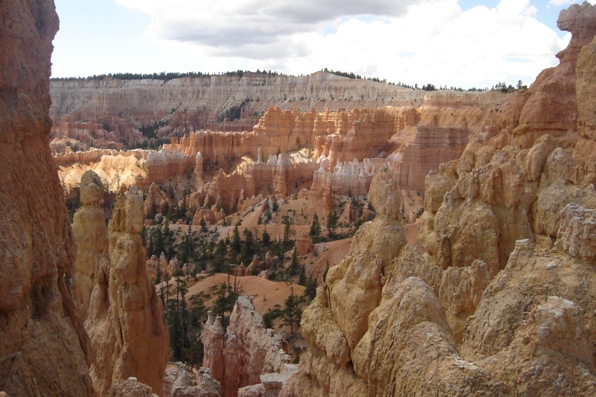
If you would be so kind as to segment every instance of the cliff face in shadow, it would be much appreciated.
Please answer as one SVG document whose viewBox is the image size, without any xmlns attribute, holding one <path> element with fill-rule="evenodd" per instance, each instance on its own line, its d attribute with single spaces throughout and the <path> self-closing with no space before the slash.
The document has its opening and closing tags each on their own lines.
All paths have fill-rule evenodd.
<svg viewBox="0 0 596 397">
<path fill-rule="evenodd" d="M 71 291 L 75 247 L 64 202 L 63 194 L 49 150 L 49 139 L 51 120 L 48 115 L 50 106 L 49 79 L 51 62 L 52 40 L 58 28 L 58 19 L 52 0 L 4 1 L 0 10 L 0 88 L 0 130 L 2 134 L 0 145 L 0 205 L 3 221 L 0 230 L 0 377 L 0 388 L 12 396 L 93 396 L 87 364 L 88 340 L 77 314 Z"/>
</svg>

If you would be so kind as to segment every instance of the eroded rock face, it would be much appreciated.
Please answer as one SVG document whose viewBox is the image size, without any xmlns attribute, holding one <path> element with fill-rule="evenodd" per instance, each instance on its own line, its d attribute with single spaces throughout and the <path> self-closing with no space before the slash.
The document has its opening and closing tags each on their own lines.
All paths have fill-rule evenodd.
<svg viewBox="0 0 596 397">
<path fill-rule="evenodd" d="M 83 320 L 87 319 L 89 314 L 89 306 L 92 292 L 97 280 L 104 274 L 109 274 L 109 247 L 107 235 L 107 229 L 104 219 L 104 209 L 98 204 L 103 197 L 104 188 L 100 179 L 94 171 L 86 171 L 81 180 L 80 198 L 82 205 L 73 217 L 73 233 L 77 246 L 77 255 L 75 263 L 75 278 L 74 295 L 81 316 Z"/>
<path fill-rule="evenodd" d="M 0 380 L 1 389 L 11 396 L 93 396 L 87 365 L 88 340 L 77 312 L 71 289 L 75 256 L 75 247 L 58 178 L 55 171 L 49 149 L 49 136 L 51 124 L 48 114 L 50 105 L 49 84 L 51 65 L 52 40 L 58 28 L 58 20 L 53 2 L 49 0 L 33 1 L 14 1 L 3 3 L 0 9 L 0 84 L 0 128 L 2 135 L 0 146 L 0 165 L 3 171 L 0 176 L 0 205 L 3 209 L 0 257 Z"/>
<path fill-rule="evenodd" d="M 594 210 L 596 205 L 593 185 L 585 184 L 585 169 L 574 141 L 560 131 L 549 135 L 544 130 L 535 135 L 525 132 L 519 146 L 502 146 L 509 138 L 506 132 L 485 146 L 478 142 L 471 142 L 458 160 L 443 164 L 426 178 L 425 209 L 419 239 L 426 250 L 423 254 L 410 245 L 388 255 L 380 273 L 373 274 L 381 260 L 363 256 L 354 261 L 362 271 L 354 277 L 343 264 L 329 270 L 327 277 L 328 287 L 319 288 L 316 299 L 305 311 L 301 325 L 308 349 L 301 359 L 300 370 L 284 387 L 281 396 L 430 396 L 591 395 L 596 393 L 594 306 L 596 270 L 593 264 Z M 595 26 L 591 5 L 571 7 L 572 13 L 563 13 L 560 20 L 576 35 L 574 24 Z M 362 242 L 378 239 L 369 228 L 368 234 L 354 239 L 349 260 Z M 377 200 L 374 179 L 369 197 Z M 397 202 L 388 206 L 390 214 L 398 209 Z M 349 286 L 341 294 L 337 293 L 337 285 Z M 365 301 L 359 298 L 365 293 L 373 294 Z M 540 111 L 548 111 L 551 102 L 547 102 Z M 584 76 L 581 84 L 593 78 Z M 363 320 L 359 311 L 367 311 Z"/>
<path fill-rule="evenodd" d="M 562 11 L 557 22 L 558 27 L 562 30 L 572 32 L 572 38 L 567 48 L 556 55 L 561 62 L 557 67 L 544 70 L 537 78 L 527 92 L 521 94 L 506 107 L 500 122 L 501 129 L 512 134 L 498 139 L 503 142 L 518 144 L 525 148 L 531 147 L 536 139 L 544 134 L 549 134 L 555 137 L 562 137 L 569 133 L 578 131 L 578 109 L 575 90 L 576 84 L 576 68 L 578 61 L 578 56 L 582 47 L 590 43 L 596 33 L 596 27 L 593 22 L 596 17 L 596 8 L 585 1 L 582 5 L 575 4 Z"/>
<path fill-rule="evenodd" d="M 358 107 L 378 108 L 384 106 L 400 106 L 421 99 L 425 92 L 392 85 L 337 76 L 326 72 L 317 72 L 307 76 L 273 76 L 265 74 L 245 73 L 240 76 L 214 76 L 190 77 L 167 80 L 121 80 L 108 78 L 101 80 L 91 80 L 53 81 L 51 86 L 53 102 L 51 114 L 54 122 L 53 134 L 55 138 L 54 146 L 58 148 L 63 138 L 70 138 L 108 148 L 121 147 L 122 142 L 132 143 L 142 141 L 141 127 L 151 130 L 159 137 L 177 136 L 199 130 L 236 131 L 248 131 L 258 122 L 259 116 L 263 114 L 272 106 L 280 105 L 283 111 L 291 112 L 294 108 L 301 112 L 309 113 L 314 106 L 317 112 L 323 112 L 326 108 L 351 109 Z M 229 111 L 235 108 L 241 111 L 236 119 L 230 120 Z M 297 130 L 313 121 L 306 117 L 297 124 Z M 285 139 L 283 145 L 294 144 L 294 140 Z"/>
<path fill-rule="evenodd" d="M 120 380 L 133 376 L 151 387 L 156 394 L 162 395 L 162 381 L 169 350 L 168 332 L 163 315 L 163 310 L 152 283 L 146 272 L 146 258 L 140 235 L 143 225 L 143 200 L 134 187 L 117 203 L 107 231 L 103 217 L 103 210 L 97 206 L 97 198 L 103 190 L 96 174 L 91 171 L 82 176 L 84 184 L 81 193 L 83 205 L 75 214 L 73 227 L 79 247 L 77 258 L 76 295 L 82 310 L 86 314 L 85 327 L 89 335 L 96 357 L 91 369 L 94 387 L 98 395 L 104 395 L 110 387 Z"/>
<path fill-rule="evenodd" d="M 118 382 L 107 391 L 106 397 L 156 397 L 157 395 L 153 393 L 152 388 L 140 382 L 136 378 L 132 377 L 125 380 Z"/>
<path fill-rule="evenodd" d="M 245 386 L 262 384 L 259 388 L 279 391 L 292 370 L 289 366 L 290 358 L 281 348 L 281 337 L 275 335 L 265 328 L 262 318 L 255 310 L 249 298 L 241 296 L 237 301 L 230 317 L 230 323 L 225 334 L 222 327 L 220 318 L 213 318 L 210 314 L 201 336 L 204 346 L 204 355 L 203 366 L 209 368 L 215 379 L 222 383 L 222 397 L 239 396 L 239 389 Z M 279 376 L 274 379 L 267 378 L 266 374 Z"/>
<path fill-rule="evenodd" d="M 594 100 L 593 93 L 596 86 L 596 39 L 589 44 L 583 47 L 578 59 L 576 88 L 579 117 L 579 132 L 580 136 L 573 157 L 579 166 L 578 175 L 578 179 L 584 183 L 596 183 L 596 159 L 594 153 L 596 153 L 596 101 Z"/>
<path fill-rule="evenodd" d="M 336 318 L 338 307 L 324 287 L 320 287 L 315 300 L 304 313 L 302 327 L 308 349 L 301 359 L 299 372 L 290 379 L 282 391 L 281 396 L 383 396 L 438 395 L 442 396 L 491 395 L 499 396 L 518 395 L 589 395 L 596 392 L 594 362 L 596 346 L 592 315 L 595 295 L 596 270 L 591 261 L 570 257 L 566 250 L 548 252 L 537 250 L 529 240 L 518 240 L 506 266 L 498 275 L 481 261 L 466 267 L 451 267 L 445 270 L 423 258 L 414 247 L 407 247 L 385 268 L 380 300 L 370 313 L 366 330 L 353 349 L 348 345 L 350 334 L 345 334 Z M 589 216 L 574 217 L 574 230 L 588 230 L 592 222 Z"/>
<path fill-rule="evenodd" d="M 213 378 L 209 369 L 202 367 L 198 371 L 194 370 L 179 362 L 168 365 L 164 379 L 164 397 L 221 397 L 221 387 L 218 381 Z"/>
</svg>

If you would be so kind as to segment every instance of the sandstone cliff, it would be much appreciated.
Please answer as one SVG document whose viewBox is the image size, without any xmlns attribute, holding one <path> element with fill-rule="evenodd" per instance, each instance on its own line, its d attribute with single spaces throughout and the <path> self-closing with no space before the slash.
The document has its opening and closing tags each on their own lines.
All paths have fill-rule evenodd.
<svg viewBox="0 0 596 397">
<path fill-rule="evenodd" d="M 357 107 L 376 108 L 387 105 L 400 106 L 422 99 L 423 92 L 393 85 L 363 80 L 350 79 L 325 72 L 318 72 L 307 76 L 284 76 L 250 73 L 246 73 L 241 76 L 218 76 L 188 77 L 169 80 L 121 80 L 108 78 L 103 80 L 77 79 L 66 81 L 53 81 L 51 85 L 52 104 L 51 115 L 55 125 L 52 131 L 57 147 L 62 146 L 66 137 L 97 147 L 122 148 L 122 143 L 131 144 L 142 141 L 141 129 L 149 130 L 159 137 L 181 136 L 198 130 L 237 131 L 250 131 L 260 117 L 272 106 L 278 106 L 284 110 L 296 109 L 303 112 L 309 111 L 314 107 L 319 113 L 327 108 L 350 109 Z"/>
<path fill-rule="evenodd" d="M 0 145 L 0 165 L 3 171 L 0 176 L 0 205 L 3 209 L 0 245 L 0 377 L 0 388 L 12 396 L 92 396 L 93 392 L 87 366 L 88 340 L 78 315 L 71 291 L 75 247 L 60 185 L 49 150 L 49 138 L 51 123 L 48 114 L 50 104 L 49 81 L 51 64 L 52 40 L 58 28 L 58 21 L 53 2 L 48 0 L 4 2 L 0 8 L 0 126 L 3 135 Z"/>
<path fill-rule="evenodd" d="M 103 212 L 98 203 L 103 194 L 103 186 L 96 173 L 89 171 L 82 176 L 81 199 L 83 206 L 75 213 L 73 227 L 78 247 L 75 274 L 75 296 L 85 320 L 85 328 L 88 332 L 96 358 L 90 369 L 94 387 L 98 395 L 102 395 L 118 381 L 133 376 L 151 387 L 156 394 L 162 395 L 162 381 L 169 352 L 168 334 L 161 305 L 151 281 L 147 275 L 145 253 L 140 235 L 143 224 L 143 203 L 134 186 L 116 205 L 108 229 L 106 229 Z"/>
</svg>

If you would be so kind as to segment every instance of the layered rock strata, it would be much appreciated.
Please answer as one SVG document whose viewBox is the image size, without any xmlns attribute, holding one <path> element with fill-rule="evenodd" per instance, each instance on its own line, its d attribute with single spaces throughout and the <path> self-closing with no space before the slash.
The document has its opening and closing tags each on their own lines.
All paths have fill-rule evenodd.
<svg viewBox="0 0 596 397">
<path fill-rule="evenodd" d="M 346 78 L 325 72 L 318 72 L 308 76 L 280 76 L 256 73 L 245 73 L 240 76 L 223 75 L 219 76 L 187 77 L 168 80 L 122 80 L 107 78 L 102 80 L 78 79 L 51 82 L 52 101 L 51 116 L 54 122 L 52 133 L 58 142 L 66 137 L 100 147 L 108 147 L 139 142 L 145 139 L 140 131 L 150 132 L 158 137 L 181 136 L 197 130 L 238 131 L 249 131 L 270 107 L 278 106 L 285 111 L 294 108 L 301 112 L 308 112 L 313 108 L 322 113 L 326 108 L 351 109 L 358 107 L 377 108 L 388 105 L 393 106 L 410 105 L 423 97 L 423 91 L 370 81 Z M 238 118 L 229 116 L 236 110 Z"/>
<path fill-rule="evenodd" d="M 88 370 L 89 344 L 72 295 L 73 266 L 76 251 L 60 185 L 49 150 L 49 138 L 51 123 L 48 113 L 50 106 L 49 80 L 51 68 L 52 41 L 58 28 L 58 20 L 53 2 L 49 0 L 3 2 L 0 13 L 0 128 L 3 137 L 0 146 L 0 204 L 3 214 L 0 242 L 0 374 L 0 388 L 12 397 L 51 396 L 94 396 Z"/>
<path fill-rule="evenodd" d="M 99 197 L 103 196 L 103 188 L 97 175 L 91 171 L 83 176 L 81 199 L 84 205 L 75 214 L 73 227 L 79 248 L 77 256 L 75 295 L 85 319 L 85 328 L 89 335 L 96 357 L 91 369 L 94 387 L 98 395 L 102 395 L 118 381 L 133 376 L 151 387 L 156 394 L 162 395 L 162 381 L 169 352 L 169 339 L 161 305 L 151 281 L 146 272 L 146 258 L 140 234 L 143 226 L 143 201 L 134 187 L 116 204 L 107 231 L 103 217 L 103 211 L 98 205 Z"/>
<path fill-rule="evenodd" d="M 271 334 L 272 330 L 267 330 L 260 315 L 256 312 L 249 298 L 240 296 L 237 301 L 230 317 L 230 323 L 225 334 L 222 327 L 220 318 L 214 318 L 210 315 L 202 333 L 201 338 L 205 347 L 203 366 L 209 368 L 214 378 L 222 383 L 222 397 L 238 396 L 238 389 L 250 385 L 268 384 L 258 387 L 264 389 L 281 389 L 282 384 L 289 375 L 289 366 L 290 357 L 281 350 L 281 338 Z M 271 380 L 266 376 L 273 376 L 278 381 Z M 288 376 L 280 375 L 284 373 Z"/>
</svg>

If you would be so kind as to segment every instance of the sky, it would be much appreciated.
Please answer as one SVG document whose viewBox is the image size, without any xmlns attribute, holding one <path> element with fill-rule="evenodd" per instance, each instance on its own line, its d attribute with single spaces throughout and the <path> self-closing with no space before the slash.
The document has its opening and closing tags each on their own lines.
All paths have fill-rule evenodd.
<svg viewBox="0 0 596 397">
<path fill-rule="evenodd" d="M 500 82 L 515 85 L 520 79 L 525 84 L 531 84 L 541 70 L 558 64 L 555 54 L 565 48 L 571 35 L 556 28 L 556 20 L 560 11 L 578 0 L 240 0 L 54 0 L 61 23 L 54 42 L 52 77 L 79 77 L 112 73 L 197 72 L 214 73 L 237 70 L 269 70 L 292 75 L 306 75 L 325 68 L 378 78 L 397 83 L 469 88 L 486 88 Z"/>
</svg>

